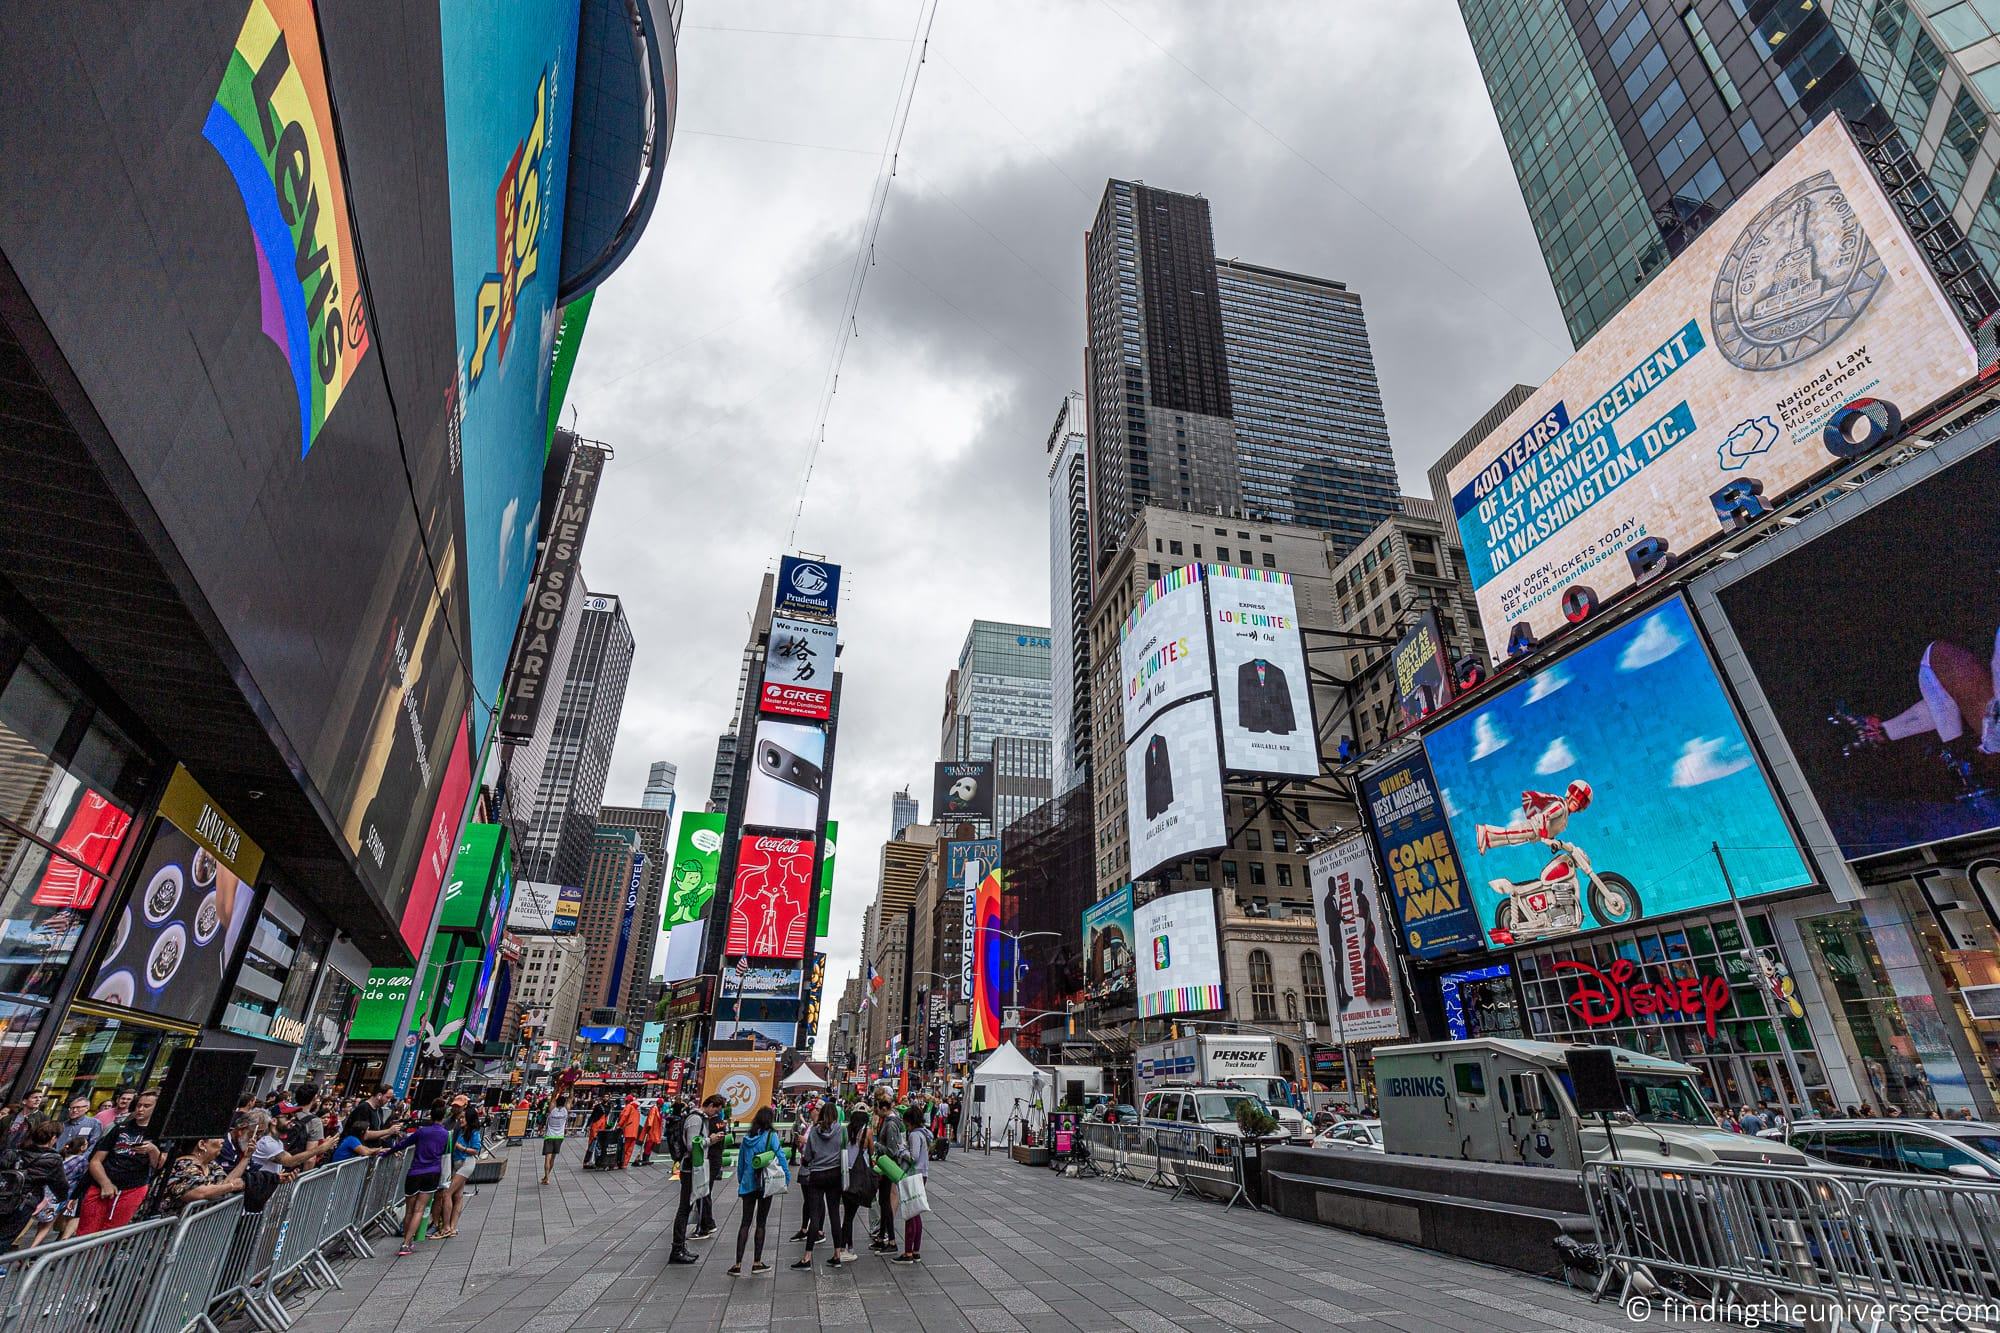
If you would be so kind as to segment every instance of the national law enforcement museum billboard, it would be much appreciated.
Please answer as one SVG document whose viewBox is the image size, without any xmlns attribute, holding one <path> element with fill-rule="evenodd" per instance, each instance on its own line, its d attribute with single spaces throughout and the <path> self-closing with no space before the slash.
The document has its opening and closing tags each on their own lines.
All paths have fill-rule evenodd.
<svg viewBox="0 0 2000 1333">
<path fill-rule="evenodd" d="M 1910 416 L 1974 375 L 1975 350 L 1893 207 L 1837 116 L 1823 122 L 1735 203 L 1449 474 L 1454 507 L 1489 644 L 1501 656 L 1520 625 L 1540 636 L 1667 567 L 1671 561 L 1764 511 L 1761 505 L 1811 480 L 1851 448 L 1827 427 L 1839 408 L 1863 396 L 1888 401 Z"/>
</svg>

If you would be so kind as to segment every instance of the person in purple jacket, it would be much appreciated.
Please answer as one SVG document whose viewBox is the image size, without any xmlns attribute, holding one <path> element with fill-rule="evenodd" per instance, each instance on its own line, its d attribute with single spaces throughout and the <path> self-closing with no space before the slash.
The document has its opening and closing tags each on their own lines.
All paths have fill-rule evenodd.
<svg viewBox="0 0 2000 1333">
<path fill-rule="evenodd" d="M 392 1153 L 413 1149 L 406 1179 L 404 1239 L 397 1257 L 413 1254 L 417 1230 L 432 1197 L 440 1185 L 450 1141 L 450 1132 L 443 1123 L 449 1109 L 441 1099 L 430 1108 L 427 1122 L 405 1135 L 388 1150 Z"/>
</svg>

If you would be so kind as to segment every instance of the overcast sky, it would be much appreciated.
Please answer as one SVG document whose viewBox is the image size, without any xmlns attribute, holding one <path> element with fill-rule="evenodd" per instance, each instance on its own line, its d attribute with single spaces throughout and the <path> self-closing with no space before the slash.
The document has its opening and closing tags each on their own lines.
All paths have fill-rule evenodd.
<svg viewBox="0 0 2000 1333">
<path fill-rule="evenodd" d="M 841 985 L 856 969 L 862 911 L 873 896 L 892 792 L 908 783 L 928 810 L 944 682 L 973 617 L 1048 623 L 1046 437 L 1064 394 L 1081 386 L 1083 232 L 1111 175 L 1209 197 L 1218 254 L 1344 281 L 1362 296 L 1405 490 L 1425 493 L 1424 468 L 1514 382 L 1540 383 L 1570 350 L 1456 5 L 1444 0 L 1342 3 L 949 0 L 938 11 L 882 229 L 795 544 L 842 564 L 845 695 L 831 807 L 842 827 L 821 1046 Z M 583 557 L 589 588 L 621 595 L 638 644 L 606 801 L 636 803 L 651 760 L 677 762 L 682 808 L 702 808 L 760 577 L 785 545 L 851 267 L 920 9 L 919 0 L 842 0 L 842 4 L 689 0 L 679 45 L 680 112 L 659 206 L 636 254 L 598 296 L 570 395 L 580 432 L 615 446 Z"/>
</svg>

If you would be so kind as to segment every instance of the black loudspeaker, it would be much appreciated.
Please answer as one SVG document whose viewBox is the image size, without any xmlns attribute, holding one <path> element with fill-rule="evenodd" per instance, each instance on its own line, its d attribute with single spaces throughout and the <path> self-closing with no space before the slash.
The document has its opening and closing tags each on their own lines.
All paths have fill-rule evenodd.
<svg viewBox="0 0 2000 1333">
<path fill-rule="evenodd" d="M 498 1086 L 491 1086 L 485 1089 L 484 1104 L 488 1110 L 492 1110 L 501 1107 L 505 1099 L 506 1091 L 504 1087 Z"/>
<path fill-rule="evenodd" d="M 1616 1076 L 1615 1056 L 1609 1048 L 1590 1046 L 1571 1047 L 1565 1054 L 1576 1108 L 1583 1115 L 1626 1110 Z"/>
<path fill-rule="evenodd" d="M 416 1082 L 409 1101 L 412 1121 L 420 1122 L 427 1118 L 431 1107 L 445 1096 L 445 1080 L 438 1078 L 426 1078 Z"/>
<path fill-rule="evenodd" d="M 184 1047 L 173 1054 L 148 1129 L 155 1142 L 225 1137 L 256 1058 L 251 1050 Z"/>
</svg>

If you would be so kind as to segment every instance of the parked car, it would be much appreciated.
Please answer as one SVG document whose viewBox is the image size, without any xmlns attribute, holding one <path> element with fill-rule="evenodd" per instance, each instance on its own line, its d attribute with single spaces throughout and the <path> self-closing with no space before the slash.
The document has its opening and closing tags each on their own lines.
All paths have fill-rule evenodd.
<svg viewBox="0 0 2000 1333">
<path fill-rule="evenodd" d="M 1974 1180 L 2000 1181 L 2000 1126 L 1982 1122 L 1900 1119 L 1803 1122 L 1795 1125 L 1787 1142 L 1814 1159 L 1842 1169 L 1957 1177 Z"/>
<path fill-rule="evenodd" d="M 1342 1121 L 1321 1131 L 1313 1140 L 1313 1147 L 1353 1150 L 1379 1153 L 1384 1152 L 1381 1123 L 1378 1119 Z"/>
</svg>

